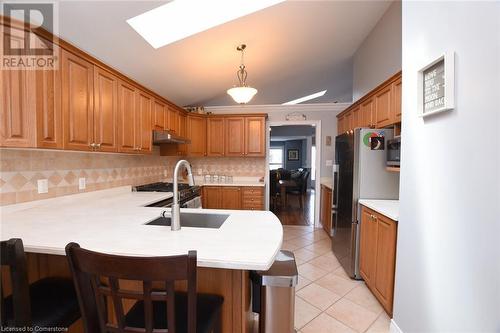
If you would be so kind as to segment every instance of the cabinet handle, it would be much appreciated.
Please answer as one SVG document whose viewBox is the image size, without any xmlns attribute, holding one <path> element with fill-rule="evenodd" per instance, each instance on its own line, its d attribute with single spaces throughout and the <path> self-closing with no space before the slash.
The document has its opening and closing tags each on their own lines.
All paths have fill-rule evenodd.
<svg viewBox="0 0 500 333">
<path fill-rule="evenodd" d="M 96 144 L 95 143 L 91 143 L 90 145 L 89 143 L 89 146 L 93 152 L 95 150 Z"/>
<path fill-rule="evenodd" d="M 100 148 L 101 147 L 101 143 L 97 143 L 99 144 L 96 144 L 96 148 Z"/>
</svg>

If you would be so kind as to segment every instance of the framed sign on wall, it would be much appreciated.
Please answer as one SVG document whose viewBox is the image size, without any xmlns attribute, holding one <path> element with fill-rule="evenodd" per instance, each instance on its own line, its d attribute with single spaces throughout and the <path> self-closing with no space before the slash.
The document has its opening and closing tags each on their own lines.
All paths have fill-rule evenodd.
<svg viewBox="0 0 500 333">
<path fill-rule="evenodd" d="M 418 103 L 419 115 L 423 117 L 445 111 L 454 109 L 454 88 L 455 84 L 454 52 L 447 52 L 418 71 Z"/>
</svg>

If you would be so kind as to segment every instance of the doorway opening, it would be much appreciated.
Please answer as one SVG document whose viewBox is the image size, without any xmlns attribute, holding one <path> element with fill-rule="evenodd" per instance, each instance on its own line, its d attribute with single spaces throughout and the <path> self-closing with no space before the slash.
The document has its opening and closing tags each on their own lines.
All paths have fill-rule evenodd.
<svg viewBox="0 0 500 333">
<path fill-rule="evenodd" d="M 267 163 L 268 190 L 266 196 L 269 209 L 277 216 L 283 225 L 306 225 L 313 226 L 319 224 L 318 220 L 319 202 L 318 198 L 319 192 L 320 158 L 321 144 L 320 121 L 287 121 L 285 122 L 269 122 L 269 127 Z"/>
</svg>

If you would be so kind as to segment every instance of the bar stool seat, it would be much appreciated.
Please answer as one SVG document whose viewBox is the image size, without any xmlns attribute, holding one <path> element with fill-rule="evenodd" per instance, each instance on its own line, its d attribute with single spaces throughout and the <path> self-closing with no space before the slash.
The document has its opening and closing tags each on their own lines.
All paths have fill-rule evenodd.
<svg viewBox="0 0 500 333">
<path fill-rule="evenodd" d="M 32 326 L 47 327 L 68 327 L 80 317 L 78 301 L 74 288 L 73 280 L 68 279 L 51 277 L 42 279 L 35 282 L 29 286 L 29 290 L 31 305 L 31 322 Z M 5 308 L 6 318 L 13 318 L 13 311 L 12 296 L 5 298 Z M 10 319 L 7 319 L 8 324 Z"/>
<path fill-rule="evenodd" d="M 224 299 L 220 296 L 216 295 L 197 293 L 197 316 L 196 320 L 198 324 L 196 331 L 198 333 L 207 333 L 211 332 L 216 322 L 219 317 Z M 188 300 L 187 293 L 183 292 L 175 292 L 175 308 L 178 309 L 175 313 L 176 333 L 187 333 L 188 312 L 181 309 L 187 309 Z M 127 314 L 125 321 L 127 326 L 136 327 L 145 327 L 144 312 L 144 302 L 140 301 L 133 306 Z M 167 306 L 165 302 L 153 302 L 154 326 L 155 329 L 167 329 L 168 325 L 168 321 L 165 315 L 167 312 Z"/>
<path fill-rule="evenodd" d="M 0 326 L 12 328 L 12 327 L 23 328 L 27 331 L 47 331 L 43 328 L 67 328 L 81 317 L 77 296 L 72 279 L 53 277 L 43 278 L 31 284 L 28 281 L 27 262 L 23 244 L 21 239 L 12 239 L 0 242 L 0 249 L 1 265 L 10 268 L 6 270 L 2 270 L 2 281 L 8 281 L 7 276 L 3 277 L 9 272 L 12 291 L 8 296 L 4 296 L 5 289 L 1 288 L 1 303 Z"/>
</svg>

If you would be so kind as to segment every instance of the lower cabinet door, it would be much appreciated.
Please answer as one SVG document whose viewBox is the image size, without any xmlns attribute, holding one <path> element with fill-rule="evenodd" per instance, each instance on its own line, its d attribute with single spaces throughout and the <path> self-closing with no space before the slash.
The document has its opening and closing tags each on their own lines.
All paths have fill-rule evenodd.
<svg viewBox="0 0 500 333">
<path fill-rule="evenodd" d="M 376 218 L 377 220 L 377 234 L 375 274 L 373 282 L 374 290 L 385 309 L 390 313 L 392 312 L 394 287 L 395 263 L 396 255 L 396 249 L 397 227 L 395 222 L 378 214 Z"/>
<path fill-rule="evenodd" d="M 363 207 L 361 220 L 360 243 L 360 273 L 367 284 L 371 284 L 375 274 L 377 239 L 377 224 L 371 211 Z"/>
<path fill-rule="evenodd" d="M 213 186 L 215 187 L 206 186 L 208 187 L 203 187 L 203 200 L 202 204 L 203 208 L 210 209 L 219 209 L 221 208 L 222 198 L 222 194 L 221 189 L 222 188 Z"/>
<path fill-rule="evenodd" d="M 224 209 L 233 209 L 237 210 L 241 209 L 241 191 L 240 187 L 223 187 L 221 188 L 222 196 L 222 203 L 221 208 Z"/>
</svg>

